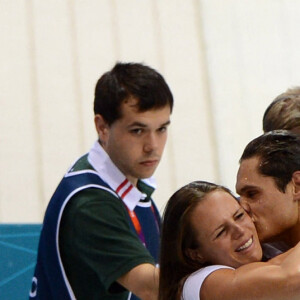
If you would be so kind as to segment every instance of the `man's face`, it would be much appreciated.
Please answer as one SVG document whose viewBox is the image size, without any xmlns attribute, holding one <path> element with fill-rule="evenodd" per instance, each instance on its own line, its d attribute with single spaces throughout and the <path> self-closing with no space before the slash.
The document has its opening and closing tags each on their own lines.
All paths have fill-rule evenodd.
<svg viewBox="0 0 300 300">
<path fill-rule="evenodd" d="M 281 192 L 277 187 L 273 178 L 268 176 L 264 176 L 258 172 L 258 167 L 261 160 L 257 157 L 253 157 L 242 161 L 237 175 L 236 190 L 240 197 L 241 205 L 248 211 L 254 222 L 261 242 L 277 241 L 284 239 L 284 235 L 288 233 L 285 231 L 290 229 L 296 224 L 298 217 L 298 210 L 297 201 L 295 201 L 293 192 L 294 188 L 292 181 L 286 186 L 285 193 Z"/>
<path fill-rule="evenodd" d="M 107 124 L 104 131 L 100 136 L 103 147 L 114 163 L 128 179 L 135 185 L 138 179 L 151 177 L 159 163 L 163 153 L 167 137 L 167 128 L 170 122 L 170 107 L 166 106 L 162 108 L 143 112 L 138 112 L 136 106 L 136 99 L 130 99 L 123 103 L 121 107 L 122 117 L 109 126 Z"/>
</svg>

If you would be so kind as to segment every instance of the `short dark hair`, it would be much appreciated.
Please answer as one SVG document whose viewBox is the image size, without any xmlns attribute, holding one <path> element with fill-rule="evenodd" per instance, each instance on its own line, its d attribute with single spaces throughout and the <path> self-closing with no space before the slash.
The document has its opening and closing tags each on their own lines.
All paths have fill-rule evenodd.
<svg viewBox="0 0 300 300">
<path fill-rule="evenodd" d="M 263 131 L 266 132 L 279 129 L 292 130 L 299 131 L 300 123 L 300 87 L 295 87 L 289 89 L 285 92 L 276 97 L 272 102 L 267 108 L 264 114 L 263 119 Z"/>
<path fill-rule="evenodd" d="M 240 163 L 244 160 L 254 157 L 258 157 L 260 161 L 258 168 L 258 172 L 263 175 L 273 177 L 277 187 L 280 191 L 285 192 L 286 186 L 291 180 L 294 172 L 300 170 L 300 135 L 298 135 L 286 130 L 275 130 L 266 133 L 252 140 L 246 147 L 240 159 Z"/>
<path fill-rule="evenodd" d="M 168 104 L 172 113 L 173 105 L 173 96 L 169 87 L 162 76 L 155 70 L 147 66 L 140 63 L 122 63 L 118 62 L 112 69 L 101 76 L 97 83 L 95 88 L 94 109 L 95 115 L 100 114 L 109 125 L 118 119 L 122 117 L 121 112 L 121 104 L 127 99 L 131 97 L 135 98 L 137 101 L 137 108 L 140 113 L 149 110 L 163 108 Z"/>
</svg>

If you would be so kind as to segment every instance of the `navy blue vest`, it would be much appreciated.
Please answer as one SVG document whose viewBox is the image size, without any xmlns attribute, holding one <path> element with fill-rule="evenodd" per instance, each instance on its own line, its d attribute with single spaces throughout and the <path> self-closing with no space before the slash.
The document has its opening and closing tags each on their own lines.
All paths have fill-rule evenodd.
<svg viewBox="0 0 300 300">
<path fill-rule="evenodd" d="M 76 299 L 68 280 L 61 260 L 59 249 L 59 231 L 60 223 L 64 208 L 68 202 L 75 194 L 84 189 L 91 188 L 98 188 L 107 190 L 119 198 L 117 194 L 103 181 L 95 171 L 90 170 L 68 173 L 64 178 L 63 178 L 51 199 L 47 208 L 44 219 L 39 244 L 37 262 L 30 292 L 30 299 L 35 300 L 70 300 Z M 142 217 L 139 212 L 140 208 L 136 206 L 135 211 L 145 234 L 147 248 L 157 263 L 159 251 L 159 239 L 155 222 L 153 222 L 153 214 L 150 209 L 144 211 Z M 128 217 L 129 223 L 132 230 L 136 232 L 129 216 Z M 159 220 L 159 213 L 154 205 L 157 220 Z M 132 295 L 131 299 L 139 299 Z"/>
</svg>

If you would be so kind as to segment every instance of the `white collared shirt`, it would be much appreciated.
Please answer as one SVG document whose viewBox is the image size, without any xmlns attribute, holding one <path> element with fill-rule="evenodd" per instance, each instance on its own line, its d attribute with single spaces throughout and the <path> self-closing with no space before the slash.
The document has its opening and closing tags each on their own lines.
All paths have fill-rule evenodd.
<svg viewBox="0 0 300 300">
<path fill-rule="evenodd" d="M 88 157 L 88 161 L 92 166 L 99 174 L 102 179 L 121 197 L 126 205 L 130 210 L 134 210 L 135 207 L 141 199 L 144 199 L 146 195 L 139 191 L 125 176 L 117 167 L 112 161 L 109 156 L 99 143 L 97 140 L 93 145 L 89 152 Z M 156 183 L 154 177 L 141 180 L 148 185 L 155 189 L 156 187 Z"/>
</svg>

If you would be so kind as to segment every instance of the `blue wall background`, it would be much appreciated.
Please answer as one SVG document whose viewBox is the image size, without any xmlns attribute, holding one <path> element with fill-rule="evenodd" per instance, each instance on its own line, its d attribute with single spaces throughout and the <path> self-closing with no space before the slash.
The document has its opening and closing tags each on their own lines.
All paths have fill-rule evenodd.
<svg viewBox="0 0 300 300">
<path fill-rule="evenodd" d="M 33 274 L 36 260 L 39 237 L 42 226 L 41 224 L 0 224 L 0 300 L 28 300 L 29 296 L 29 292 L 31 285 L 31 281 Z"/>
</svg>

